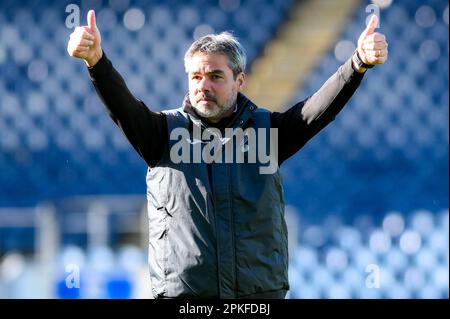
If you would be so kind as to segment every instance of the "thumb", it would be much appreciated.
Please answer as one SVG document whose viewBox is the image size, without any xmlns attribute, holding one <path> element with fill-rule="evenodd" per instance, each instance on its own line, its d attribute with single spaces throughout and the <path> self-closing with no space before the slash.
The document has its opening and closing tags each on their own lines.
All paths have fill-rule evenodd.
<svg viewBox="0 0 450 319">
<path fill-rule="evenodd" d="M 364 31 L 365 35 L 369 35 L 374 33 L 377 26 L 378 26 L 378 22 L 379 20 L 377 15 L 375 14 L 373 14 L 370 19 L 368 24 L 365 30 Z"/>
<path fill-rule="evenodd" d="M 96 22 L 95 11 L 90 9 L 87 15 L 87 20 L 89 29 L 95 32 L 97 27 L 96 26 Z"/>
</svg>

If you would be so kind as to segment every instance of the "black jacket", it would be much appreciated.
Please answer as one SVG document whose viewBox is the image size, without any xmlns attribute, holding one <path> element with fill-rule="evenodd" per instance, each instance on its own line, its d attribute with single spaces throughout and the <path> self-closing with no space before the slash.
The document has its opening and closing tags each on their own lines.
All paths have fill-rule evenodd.
<svg viewBox="0 0 450 319">
<path fill-rule="evenodd" d="M 169 137 L 174 128 L 184 127 L 188 129 L 194 125 L 212 124 L 196 116 L 185 99 L 184 106 L 179 109 L 157 113 L 150 111 L 144 103 L 134 98 L 119 75 L 104 54 L 96 66 L 89 71 L 96 89 L 114 121 L 122 130 L 134 148 L 150 167 L 147 176 L 147 190 L 149 221 L 149 263 L 154 297 L 201 297 L 244 298 L 273 292 L 283 294 L 289 288 L 287 275 L 288 271 L 287 233 L 284 217 L 284 200 L 281 176 L 278 169 L 272 174 L 260 174 L 258 169 L 262 164 L 214 163 L 208 165 L 204 163 L 174 163 L 169 155 L 174 143 Z M 239 110 L 231 117 L 215 125 L 220 128 L 241 126 L 278 129 L 278 163 L 280 164 L 296 152 L 319 131 L 335 118 L 359 85 L 363 75 L 353 72 L 350 58 L 314 95 L 294 106 L 284 113 L 261 111 L 241 93 L 238 99 Z"/>
</svg>

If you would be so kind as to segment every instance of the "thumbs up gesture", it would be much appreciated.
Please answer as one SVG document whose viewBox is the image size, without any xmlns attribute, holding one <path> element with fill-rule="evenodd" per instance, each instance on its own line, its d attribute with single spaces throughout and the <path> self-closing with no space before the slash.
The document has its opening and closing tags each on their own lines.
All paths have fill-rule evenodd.
<svg viewBox="0 0 450 319">
<path fill-rule="evenodd" d="M 375 28 L 377 27 L 378 23 L 378 16 L 374 15 L 373 14 L 365 30 L 361 34 L 358 40 L 357 48 L 361 61 L 369 65 L 382 64 L 386 62 L 388 55 L 388 44 L 384 35 L 380 33 L 375 32 Z"/>
<path fill-rule="evenodd" d="M 95 12 L 94 10 L 90 10 L 87 15 L 87 19 L 88 25 L 84 26 L 77 27 L 71 35 L 67 46 L 67 50 L 70 56 L 77 58 L 83 59 L 88 67 L 92 67 L 99 61 L 103 54 L 101 46 L 101 36 L 96 24 Z"/>
</svg>

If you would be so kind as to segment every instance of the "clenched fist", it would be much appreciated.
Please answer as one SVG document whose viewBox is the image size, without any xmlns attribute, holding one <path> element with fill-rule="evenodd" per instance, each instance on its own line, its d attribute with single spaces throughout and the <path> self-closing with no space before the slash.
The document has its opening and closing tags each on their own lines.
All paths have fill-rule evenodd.
<svg viewBox="0 0 450 319">
<path fill-rule="evenodd" d="M 96 21 L 95 14 L 94 10 L 90 10 L 87 15 L 87 19 L 88 25 L 84 26 L 77 27 L 71 35 L 68 43 L 67 50 L 70 56 L 77 58 L 83 59 L 88 67 L 92 67 L 99 61 L 102 56 L 101 40 L 101 36 L 99 31 L 96 25 Z"/>
<path fill-rule="evenodd" d="M 365 30 L 361 34 L 358 40 L 357 48 L 358 54 L 363 63 L 370 65 L 383 64 L 386 62 L 388 55 L 388 44 L 384 35 L 380 33 L 375 32 L 375 29 L 378 24 L 378 17 L 373 14 Z"/>
</svg>

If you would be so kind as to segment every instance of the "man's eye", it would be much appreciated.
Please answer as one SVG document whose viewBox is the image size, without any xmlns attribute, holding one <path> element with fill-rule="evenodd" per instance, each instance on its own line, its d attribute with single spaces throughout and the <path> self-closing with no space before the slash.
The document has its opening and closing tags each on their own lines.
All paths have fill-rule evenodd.
<svg viewBox="0 0 450 319">
<path fill-rule="evenodd" d="M 214 74 L 210 76 L 212 77 L 210 78 L 215 79 L 219 79 L 222 77 L 216 74 Z"/>
</svg>

